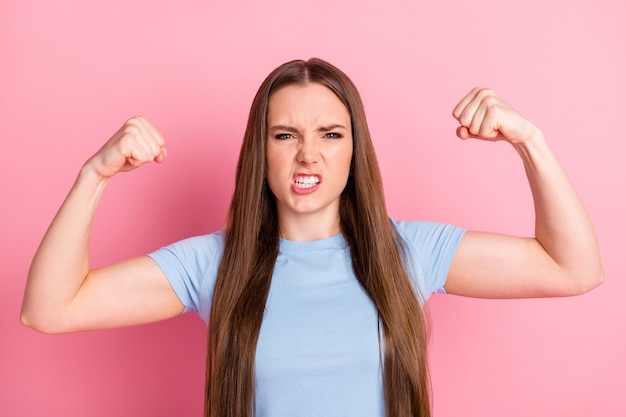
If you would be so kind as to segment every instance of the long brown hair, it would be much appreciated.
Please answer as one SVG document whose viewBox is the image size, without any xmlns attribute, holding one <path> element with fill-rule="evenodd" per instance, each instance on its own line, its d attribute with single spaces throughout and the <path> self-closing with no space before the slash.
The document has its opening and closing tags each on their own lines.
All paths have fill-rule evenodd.
<svg viewBox="0 0 626 417">
<path fill-rule="evenodd" d="M 256 347 L 279 245 L 278 219 L 275 199 L 264 180 L 266 169 L 265 153 L 268 103 L 273 92 L 288 84 L 320 83 L 331 89 L 344 104 L 351 115 L 353 134 L 353 151 L 351 175 L 339 201 L 342 232 L 350 247 L 355 275 L 377 309 L 384 336 L 383 378 L 386 413 L 389 417 L 430 416 L 429 378 L 427 365 L 425 320 L 414 288 L 404 268 L 405 246 L 389 219 L 384 200 L 382 181 L 367 125 L 363 106 L 357 89 L 345 74 L 327 62 L 315 59 L 291 61 L 277 68 L 264 80 L 253 101 L 237 167 L 236 184 L 227 220 L 224 254 L 219 269 L 209 323 L 206 377 L 205 417 L 251 417 L 255 411 L 255 376 L 254 372 Z"/>
</svg>

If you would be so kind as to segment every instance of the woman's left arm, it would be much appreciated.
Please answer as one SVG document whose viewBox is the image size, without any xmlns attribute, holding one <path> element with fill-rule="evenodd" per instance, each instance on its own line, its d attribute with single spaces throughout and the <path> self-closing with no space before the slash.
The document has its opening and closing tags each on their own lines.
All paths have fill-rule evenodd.
<svg viewBox="0 0 626 417">
<path fill-rule="evenodd" d="M 451 266 L 445 288 L 448 293 L 473 297 L 496 298 L 542 297 L 575 295 L 589 291 L 603 282 L 604 276 L 597 239 L 591 220 L 581 200 L 555 157 L 549 148 L 542 133 L 537 127 L 500 99 L 489 89 L 475 88 L 454 108 L 453 115 L 461 124 L 456 135 L 463 139 L 473 138 L 492 141 L 503 140 L 512 144 L 522 158 L 533 196 L 536 216 L 534 238 L 527 238 L 479 232 L 468 231 L 462 239 Z"/>
</svg>

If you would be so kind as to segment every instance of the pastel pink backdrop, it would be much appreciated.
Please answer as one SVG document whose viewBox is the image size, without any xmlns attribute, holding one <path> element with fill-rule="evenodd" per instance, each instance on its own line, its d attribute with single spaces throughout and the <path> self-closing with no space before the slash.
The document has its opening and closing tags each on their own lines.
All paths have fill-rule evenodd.
<svg viewBox="0 0 626 417">
<path fill-rule="evenodd" d="M 142 113 L 164 133 L 171 153 L 166 163 L 116 177 L 107 190 L 94 225 L 91 262 L 96 266 L 144 253 L 183 237 L 210 232 L 221 228 L 232 188 L 235 163 L 251 99 L 264 76 L 283 61 L 319 55 L 346 70 L 361 90 L 383 172 L 389 209 L 393 217 L 433 219 L 472 228 L 527 235 L 533 233 L 532 205 L 521 164 L 513 150 L 504 144 L 457 141 L 450 109 L 474 85 L 489 86 L 542 127 L 586 203 L 597 226 L 607 275 L 606 284 L 584 296 L 563 299 L 496 301 L 437 296 L 428 303 L 431 323 L 431 357 L 435 416 L 625 416 L 626 324 L 623 239 L 626 221 L 623 121 L 626 110 L 625 3 L 618 0 L 573 1 L 531 0 L 508 2 L 497 0 L 336 1 L 299 2 L 279 0 L 261 2 L 159 1 L 3 1 L 0 5 L 0 270 L 0 416 L 199 416 L 202 408 L 205 325 L 192 315 L 142 327 L 58 336 L 43 335 L 19 326 L 18 315 L 30 257 L 83 162 L 130 116 Z"/>
</svg>

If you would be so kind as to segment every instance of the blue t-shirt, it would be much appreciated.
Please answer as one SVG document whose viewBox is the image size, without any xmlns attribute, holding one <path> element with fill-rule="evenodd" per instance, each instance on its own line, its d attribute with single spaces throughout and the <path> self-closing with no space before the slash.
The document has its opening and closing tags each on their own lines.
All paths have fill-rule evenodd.
<svg viewBox="0 0 626 417">
<path fill-rule="evenodd" d="M 325 239 L 309 242 L 298 242 L 281 240 L 258 342 L 255 365 L 256 383 L 257 417 L 328 416 L 384 416 L 384 405 L 377 311 L 355 277 L 347 244 L 341 234 Z M 212 234 L 187 239 L 158 250 L 150 255 L 162 269 L 187 311 L 194 311 L 207 323 L 217 274 L 224 246 L 223 231 Z M 450 225 L 419 221 L 401 221 L 394 224 L 407 244 L 410 258 L 407 268 L 423 303 L 432 293 L 442 292 L 451 262 L 464 230 Z"/>
</svg>

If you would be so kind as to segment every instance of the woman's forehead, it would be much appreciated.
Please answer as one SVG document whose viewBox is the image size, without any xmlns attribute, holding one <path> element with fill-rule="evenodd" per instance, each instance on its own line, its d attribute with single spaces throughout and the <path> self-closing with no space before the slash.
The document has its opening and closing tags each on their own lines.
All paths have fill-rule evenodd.
<svg viewBox="0 0 626 417">
<path fill-rule="evenodd" d="M 268 123 L 280 123 L 297 122 L 306 123 L 319 122 L 323 121 L 327 123 L 331 122 L 336 123 L 340 122 L 347 123 L 351 120 L 348 110 L 344 104 L 331 89 L 322 84 L 314 82 L 303 84 L 291 84 L 284 86 L 273 92 L 269 99 L 268 112 Z"/>
</svg>

